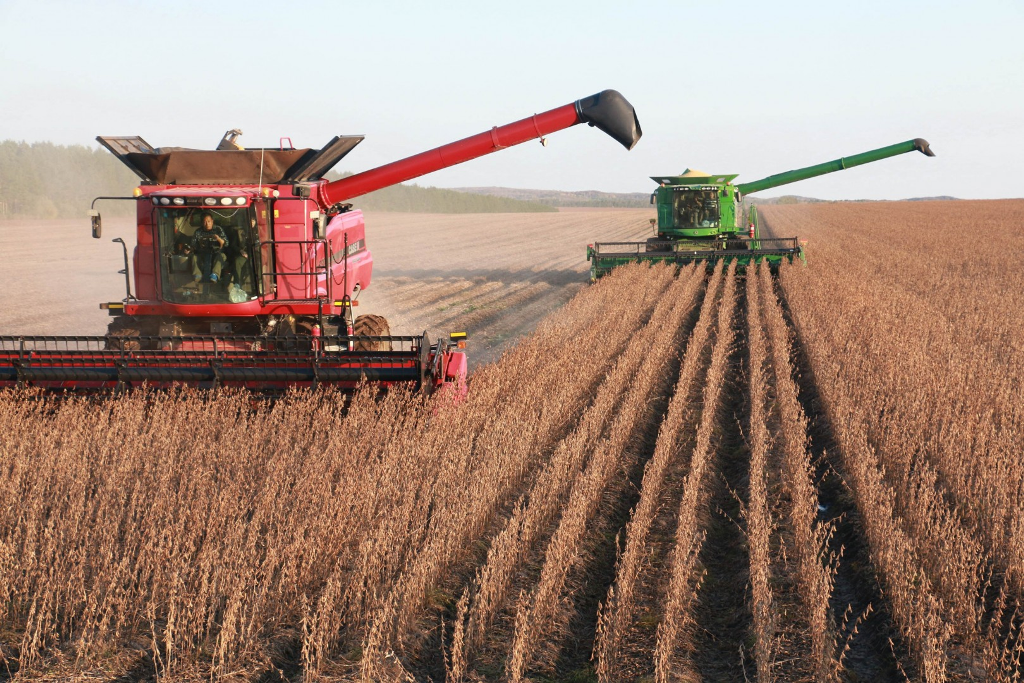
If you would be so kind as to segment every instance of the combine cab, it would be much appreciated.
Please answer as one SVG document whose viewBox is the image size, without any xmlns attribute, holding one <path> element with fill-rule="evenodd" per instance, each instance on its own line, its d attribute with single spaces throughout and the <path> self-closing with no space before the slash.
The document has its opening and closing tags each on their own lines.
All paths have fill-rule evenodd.
<svg viewBox="0 0 1024 683">
<path fill-rule="evenodd" d="M 917 150 L 928 156 L 934 156 L 925 140 L 919 138 L 849 157 L 775 175 L 754 182 L 734 184 L 735 175 L 713 175 L 690 169 L 681 175 L 651 177 L 659 185 L 651 197 L 651 203 L 657 205 L 657 219 L 651 219 L 657 236 L 640 243 L 598 243 L 588 246 L 587 258 L 591 263 L 591 279 L 595 280 L 619 265 L 639 261 L 686 263 L 697 261 L 738 260 L 743 265 L 764 260 L 774 263 L 804 256 L 798 238 L 762 238 L 755 205 L 751 205 L 744 216 L 742 198 L 749 194 Z"/>
<path fill-rule="evenodd" d="M 350 389 L 365 380 L 429 391 L 449 384 L 464 389 L 466 376 L 465 335 L 460 333 L 436 342 L 422 336 L 392 336 L 386 319 L 376 315 L 353 316 L 360 292 L 370 286 L 373 260 L 366 240 L 363 214 L 346 203 L 349 199 L 430 173 L 585 122 L 600 129 L 630 150 L 642 134 L 633 107 L 617 91 L 607 91 L 378 168 L 330 183 L 322 176 L 364 139 L 360 136 L 337 136 L 320 150 L 292 148 L 291 144 L 269 149 L 245 149 L 236 141 L 241 131 L 229 131 L 215 150 L 154 148 L 140 137 L 98 137 L 99 141 L 142 179 L 132 197 L 112 198 L 136 203 L 137 243 L 131 261 L 123 240 L 125 295 L 121 301 L 100 303 L 112 318 L 105 337 L 0 337 L 0 386 L 37 386 L 50 389 L 101 389 L 147 385 L 234 386 L 272 392 L 295 386 L 331 385 Z M 93 238 L 102 236 L 102 222 L 98 211 L 90 210 Z"/>
</svg>

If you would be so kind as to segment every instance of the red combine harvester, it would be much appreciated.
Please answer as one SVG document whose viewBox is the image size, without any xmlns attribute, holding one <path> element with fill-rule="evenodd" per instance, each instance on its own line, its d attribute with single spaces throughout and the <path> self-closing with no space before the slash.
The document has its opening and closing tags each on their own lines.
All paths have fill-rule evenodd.
<svg viewBox="0 0 1024 683">
<path fill-rule="evenodd" d="M 36 386 L 51 389 L 103 389 L 181 384 L 204 387 L 233 386 L 274 393 L 292 386 L 331 385 L 349 389 L 366 379 L 386 386 L 406 384 L 427 392 L 446 385 L 464 388 L 466 375 L 465 334 L 454 334 L 433 343 L 427 336 L 392 336 L 385 318 L 373 315 L 352 316 L 359 292 L 371 285 L 372 258 L 365 239 L 363 214 L 346 200 L 503 149 L 585 122 L 631 149 L 642 135 L 633 107 L 617 91 L 608 91 L 355 175 L 328 183 L 322 177 L 362 140 L 362 136 L 337 136 L 320 150 L 291 148 L 245 149 L 235 141 L 240 131 L 229 131 L 216 150 L 153 148 L 138 136 L 96 138 L 143 180 L 133 197 L 97 197 L 137 202 L 137 244 L 131 266 L 123 239 L 126 296 L 122 301 L 100 304 L 113 318 L 105 337 L 0 337 L 0 386 Z M 90 211 L 93 237 L 100 238 L 103 226 L 96 210 Z"/>
</svg>

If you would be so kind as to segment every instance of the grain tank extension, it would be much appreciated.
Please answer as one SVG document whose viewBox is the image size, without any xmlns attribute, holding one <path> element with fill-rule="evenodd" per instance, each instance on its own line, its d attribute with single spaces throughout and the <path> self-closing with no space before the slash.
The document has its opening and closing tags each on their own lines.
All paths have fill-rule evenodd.
<svg viewBox="0 0 1024 683">
<path fill-rule="evenodd" d="M 737 259 L 743 264 L 765 260 L 773 263 L 804 256 L 798 238 L 762 238 L 755 205 L 744 212 L 742 200 L 746 195 L 914 151 L 934 157 L 926 140 L 918 138 L 912 140 L 824 163 L 778 174 L 747 183 L 734 183 L 737 174 L 713 175 L 689 169 L 680 175 L 651 177 L 658 185 L 650 200 L 657 206 L 656 236 L 640 243 L 598 243 L 589 246 L 587 256 L 591 264 L 591 278 L 596 279 L 618 265 L 639 261 L 666 261 L 680 263 Z"/>
<path fill-rule="evenodd" d="M 51 389 L 95 389 L 179 383 L 203 387 L 234 386 L 272 393 L 293 386 L 333 385 L 351 389 L 363 380 L 410 385 L 425 391 L 446 385 L 463 387 L 466 374 L 465 335 L 458 332 L 434 342 L 423 335 L 392 336 L 387 321 L 378 315 L 353 316 L 360 292 L 371 285 L 372 260 L 361 211 L 346 203 L 349 199 L 497 151 L 582 123 L 596 127 L 630 150 L 642 134 L 633 106 L 615 90 L 606 91 L 371 170 L 331 182 L 322 177 L 363 140 L 363 136 L 337 136 L 320 149 L 294 148 L 286 137 L 277 148 L 245 149 L 237 142 L 241 131 L 229 130 L 215 150 L 154 148 L 139 136 L 96 138 L 142 180 L 133 197 L 109 198 L 136 202 L 137 242 L 131 261 L 123 240 L 125 295 L 123 300 L 99 304 L 112 317 L 107 335 L 99 337 L 0 337 L 0 386 L 38 386 Z M 90 210 L 94 238 L 102 235 L 101 215 Z"/>
</svg>

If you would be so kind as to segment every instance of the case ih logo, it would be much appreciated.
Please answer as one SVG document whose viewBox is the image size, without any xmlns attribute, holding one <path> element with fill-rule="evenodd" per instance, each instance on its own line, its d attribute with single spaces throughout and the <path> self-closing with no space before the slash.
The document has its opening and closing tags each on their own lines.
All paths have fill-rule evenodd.
<svg viewBox="0 0 1024 683">
<path fill-rule="evenodd" d="M 341 263 L 346 256 L 351 256 L 365 249 L 365 239 L 361 239 L 348 245 L 347 254 L 343 244 L 337 251 L 334 251 L 331 257 L 331 263 Z M 325 263 L 321 260 L 317 265 L 317 268 L 323 268 Z"/>
</svg>

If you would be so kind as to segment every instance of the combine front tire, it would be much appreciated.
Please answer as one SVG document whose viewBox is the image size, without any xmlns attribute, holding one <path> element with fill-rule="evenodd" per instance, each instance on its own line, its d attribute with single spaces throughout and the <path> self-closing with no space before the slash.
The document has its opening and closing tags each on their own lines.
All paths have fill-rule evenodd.
<svg viewBox="0 0 1024 683">
<path fill-rule="evenodd" d="M 659 238 L 649 238 L 646 240 L 645 251 L 648 252 L 666 252 L 670 251 L 670 246 L 665 244 L 666 240 Z"/>
<path fill-rule="evenodd" d="M 139 328 L 132 320 L 125 318 L 117 318 L 109 324 L 107 332 L 105 346 L 107 350 L 121 350 L 128 351 L 139 350 L 142 346 L 141 341 L 137 338 L 142 335 Z"/>
<path fill-rule="evenodd" d="M 384 317 L 375 315 L 361 315 L 356 318 L 353 324 L 353 336 L 390 336 L 390 331 L 388 323 Z M 390 342 L 355 341 L 353 348 L 356 351 L 392 351 Z"/>
</svg>

